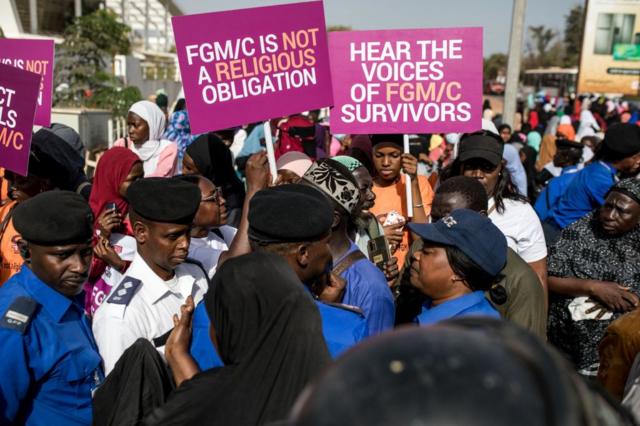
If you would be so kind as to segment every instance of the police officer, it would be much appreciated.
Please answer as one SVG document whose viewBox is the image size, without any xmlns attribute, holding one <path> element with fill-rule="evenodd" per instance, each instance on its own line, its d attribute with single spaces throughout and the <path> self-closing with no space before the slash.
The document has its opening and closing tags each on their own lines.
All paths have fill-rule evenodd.
<svg viewBox="0 0 640 426">
<path fill-rule="evenodd" d="M 283 256 L 316 300 L 322 321 L 324 338 L 330 353 L 334 358 L 369 335 L 367 323 L 361 311 L 357 308 L 341 304 L 328 304 L 317 299 L 323 291 L 333 291 L 342 284 L 343 289 L 345 283 L 332 279 L 330 288 L 322 288 L 326 283 L 320 283 L 331 269 L 332 259 L 328 244 L 333 218 L 333 210 L 323 194 L 309 185 L 290 184 L 263 190 L 257 193 L 250 202 L 249 215 L 249 237 L 252 249 L 269 251 Z M 195 308 L 191 354 L 201 369 L 222 365 L 209 338 L 208 321 L 203 303 Z"/>
<path fill-rule="evenodd" d="M 175 178 L 147 178 L 133 182 L 126 193 L 130 204 L 130 218 L 134 236 L 137 243 L 137 251 L 126 274 L 94 315 L 93 329 L 100 352 L 104 360 L 105 370 L 108 375 L 125 350 L 139 338 L 144 338 L 152 342 L 163 356 L 164 346 L 173 326 L 173 315 L 178 313 L 189 295 L 198 303 L 208 288 L 207 279 L 203 271 L 197 265 L 186 263 L 190 239 L 190 227 L 201 200 L 201 194 L 197 185 Z"/>
<path fill-rule="evenodd" d="M 104 379 L 100 357 L 84 309 L 83 285 L 87 279 L 92 257 L 91 241 L 93 218 L 90 208 L 81 195 L 66 191 L 49 191 L 26 200 L 15 208 L 13 219 L 15 228 L 21 235 L 18 245 L 24 264 L 19 272 L 0 288 L 0 384 L 0 424 L 19 424 L 36 425 L 53 424 L 75 425 L 92 424 L 92 392 Z"/>
</svg>

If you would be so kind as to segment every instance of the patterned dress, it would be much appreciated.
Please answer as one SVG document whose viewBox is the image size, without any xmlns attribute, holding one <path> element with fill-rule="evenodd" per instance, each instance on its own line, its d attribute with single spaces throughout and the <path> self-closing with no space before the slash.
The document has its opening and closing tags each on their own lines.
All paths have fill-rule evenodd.
<svg viewBox="0 0 640 426">
<path fill-rule="evenodd" d="M 548 263 L 548 275 L 562 278 L 573 277 L 581 279 L 607 281 L 630 287 L 633 292 L 640 295 L 640 226 L 621 236 L 610 236 L 603 233 L 600 228 L 595 210 L 563 230 L 561 236 L 555 245 L 550 249 Z M 598 345 L 608 325 L 622 314 L 609 312 L 599 320 L 595 319 L 598 312 L 590 313 L 585 312 L 594 304 L 585 297 L 568 297 L 550 292 L 548 331 L 548 340 L 568 355 L 580 373 L 589 376 L 597 374 L 598 364 Z"/>
<path fill-rule="evenodd" d="M 182 160 L 187 147 L 192 143 L 195 138 L 191 133 L 187 110 L 181 110 L 173 113 L 170 118 L 169 123 L 165 131 L 163 137 L 176 143 L 178 147 L 178 166 L 181 171 L 182 165 Z"/>
</svg>

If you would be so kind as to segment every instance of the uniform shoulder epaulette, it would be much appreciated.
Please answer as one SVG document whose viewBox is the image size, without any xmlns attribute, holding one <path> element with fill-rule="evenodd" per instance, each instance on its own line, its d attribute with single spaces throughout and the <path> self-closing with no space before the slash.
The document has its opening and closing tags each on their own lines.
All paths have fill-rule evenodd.
<svg viewBox="0 0 640 426">
<path fill-rule="evenodd" d="M 111 293 L 108 299 L 107 298 L 107 303 L 122 305 L 128 305 L 142 282 L 141 280 L 131 277 L 126 276 L 120 283 Z"/>
<path fill-rule="evenodd" d="M 355 306 L 339 303 L 322 302 L 327 305 L 344 310 L 357 314 L 363 317 L 364 319 L 364 314 L 362 310 L 359 308 Z"/>
<path fill-rule="evenodd" d="M 24 334 L 30 322 L 33 317 L 38 304 L 36 301 L 28 297 L 22 296 L 15 299 L 6 312 L 0 321 L 0 328 L 12 329 Z"/>
</svg>

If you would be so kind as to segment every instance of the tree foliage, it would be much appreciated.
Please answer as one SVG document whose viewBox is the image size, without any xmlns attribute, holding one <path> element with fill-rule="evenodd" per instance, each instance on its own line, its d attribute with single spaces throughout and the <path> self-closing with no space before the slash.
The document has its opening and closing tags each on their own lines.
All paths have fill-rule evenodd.
<svg viewBox="0 0 640 426">
<path fill-rule="evenodd" d="M 332 25 L 327 27 L 327 32 L 342 31 L 350 31 L 352 28 L 350 26 L 340 25 Z"/>
<path fill-rule="evenodd" d="M 574 67 L 578 66 L 579 59 L 582 45 L 582 41 L 584 29 L 584 15 L 585 11 L 583 5 L 576 5 L 570 10 L 569 14 L 565 16 L 564 41 L 566 51 L 563 62 L 565 67 Z"/>
<path fill-rule="evenodd" d="M 83 106 L 110 109 L 117 115 L 121 115 L 120 104 L 133 98 L 141 99 L 138 89 L 125 88 L 109 69 L 116 54 L 128 54 L 130 50 L 129 34 L 131 30 L 128 26 L 117 21 L 117 17 L 112 11 L 103 9 L 78 18 L 65 30 L 63 43 L 58 49 L 54 76 L 55 82 L 54 105 L 78 107 Z"/>
<path fill-rule="evenodd" d="M 499 70 L 506 70 L 508 58 L 506 54 L 500 53 L 496 53 L 484 59 L 483 66 L 483 72 L 484 78 L 492 80 L 496 78 L 498 74 Z"/>
<path fill-rule="evenodd" d="M 552 43 L 559 33 L 543 25 L 529 27 L 529 38 L 527 42 L 527 48 L 528 54 L 525 58 L 525 62 L 526 66 L 535 68 L 540 67 L 548 67 L 554 65 L 560 65 L 557 61 L 562 59 L 563 53 L 563 47 L 561 43 Z"/>
</svg>

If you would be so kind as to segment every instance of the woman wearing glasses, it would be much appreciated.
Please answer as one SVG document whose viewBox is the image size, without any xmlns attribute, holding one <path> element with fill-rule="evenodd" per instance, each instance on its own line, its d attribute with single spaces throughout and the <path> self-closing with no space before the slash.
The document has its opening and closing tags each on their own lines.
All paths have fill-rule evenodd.
<svg viewBox="0 0 640 426">
<path fill-rule="evenodd" d="M 184 175 L 179 178 L 199 186 L 202 196 L 199 208 L 193 221 L 191 232 L 191 239 L 189 249 L 189 258 L 200 262 L 210 279 L 214 275 L 222 254 L 228 251 L 237 232 L 237 228 L 227 225 L 228 213 L 226 202 L 221 190 L 207 178 L 199 175 Z"/>
</svg>

